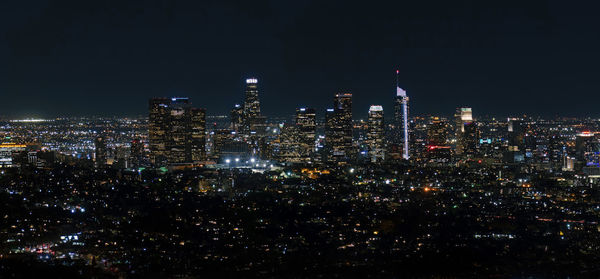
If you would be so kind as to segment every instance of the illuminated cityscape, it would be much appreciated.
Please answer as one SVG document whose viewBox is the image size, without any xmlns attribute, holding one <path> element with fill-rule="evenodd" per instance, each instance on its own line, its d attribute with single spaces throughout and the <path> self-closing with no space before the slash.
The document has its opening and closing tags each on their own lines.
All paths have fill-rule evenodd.
<svg viewBox="0 0 600 279">
<path fill-rule="evenodd" d="M 554 14 L 556 4 L 519 4 L 517 8 L 481 2 L 466 9 L 440 1 L 439 5 L 397 3 L 378 6 L 371 3 L 215 3 L 150 2 L 143 4 L 45 4 L 36 12 L 18 3 L 22 29 L 7 32 L 10 70 L 0 92 L 7 92 L 0 117 L 0 278 L 541 278 L 600 278 L 600 117 L 594 109 L 598 100 L 594 66 L 574 76 L 562 71 L 575 60 L 559 54 L 573 42 L 560 30 L 589 26 L 569 15 L 567 24 Z M 556 56 L 561 67 L 548 67 L 547 58 Z M 520 47 L 535 49 L 526 55 L 511 53 Z M 593 28 L 577 34 L 596 34 Z M 569 51 L 581 61 L 580 51 Z"/>
</svg>

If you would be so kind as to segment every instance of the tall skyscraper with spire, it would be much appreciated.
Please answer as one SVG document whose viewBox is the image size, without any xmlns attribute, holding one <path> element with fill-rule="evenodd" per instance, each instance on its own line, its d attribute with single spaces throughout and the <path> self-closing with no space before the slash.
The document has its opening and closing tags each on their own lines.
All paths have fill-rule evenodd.
<svg viewBox="0 0 600 279">
<path fill-rule="evenodd" d="M 395 113 L 395 120 L 396 124 L 397 136 L 399 141 L 402 145 L 403 149 L 402 154 L 402 158 L 406 160 L 410 159 L 409 140 L 409 124 L 408 120 L 409 108 L 409 98 L 407 95 L 406 91 L 399 87 L 398 81 L 399 71 L 396 71 L 397 76 L 396 83 L 396 94 L 394 103 Z"/>
</svg>

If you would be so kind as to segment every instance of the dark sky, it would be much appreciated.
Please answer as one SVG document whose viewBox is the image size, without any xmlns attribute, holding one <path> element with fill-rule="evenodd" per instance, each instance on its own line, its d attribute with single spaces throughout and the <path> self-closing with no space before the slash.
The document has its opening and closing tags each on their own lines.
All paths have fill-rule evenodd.
<svg viewBox="0 0 600 279">
<path fill-rule="evenodd" d="M 357 117 L 365 115 L 370 104 L 381 104 L 391 116 L 396 67 L 401 71 L 400 82 L 411 98 L 411 111 L 416 114 L 452 114 L 456 106 L 472 106 L 475 114 L 512 115 L 523 113 L 551 116 L 600 116 L 600 42 L 599 5 L 589 1 L 327 1 L 180 1 L 91 1 L 70 0 L 66 1 L 1 1 L 0 9 L 0 115 L 19 116 L 112 115 L 135 115 L 147 113 L 147 98 L 154 96 L 189 96 L 196 106 L 208 108 L 209 114 L 226 114 L 233 105 L 243 100 L 243 82 L 246 76 L 259 77 L 262 109 L 267 116 L 291 114 L 297 106 L 315 107 L 320 111 L 331 105 L 334 92 L 348 91 L 354 94 L 354 110 Z"/>
</svg>

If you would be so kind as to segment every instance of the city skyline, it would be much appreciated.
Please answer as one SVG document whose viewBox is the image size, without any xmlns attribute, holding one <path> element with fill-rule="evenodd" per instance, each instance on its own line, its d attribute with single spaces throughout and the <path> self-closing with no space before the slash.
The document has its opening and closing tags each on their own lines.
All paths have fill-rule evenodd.
<svg viewBox="0 0 600 279">
<path fill-rule="evenodd" d="M 599 34 L 598 3 L 569 3 L 557 0 L 505 1 L 375 1 L 171 0 L 127 1 L 34 0 L 0 3 L 0 241 L 0 278 L 509 278 L 600 278 L 600 121 Z"/>
</svg>

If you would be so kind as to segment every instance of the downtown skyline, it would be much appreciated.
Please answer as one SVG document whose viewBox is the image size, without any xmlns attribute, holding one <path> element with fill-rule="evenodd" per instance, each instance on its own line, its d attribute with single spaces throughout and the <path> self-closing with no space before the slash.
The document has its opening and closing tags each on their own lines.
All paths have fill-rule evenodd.
<svg viewBox="0 0 600 279">
<path fill-rule="evenodd" d="M 163 0 L 129 1 L 32 0 L 0 2 L 0 213 L 0 278 L 530 278 L 600 278 L 600 93 L 600 18 L 600 4 L 552 0 L 504 1 L 387 1 Z"/>
</svg>

